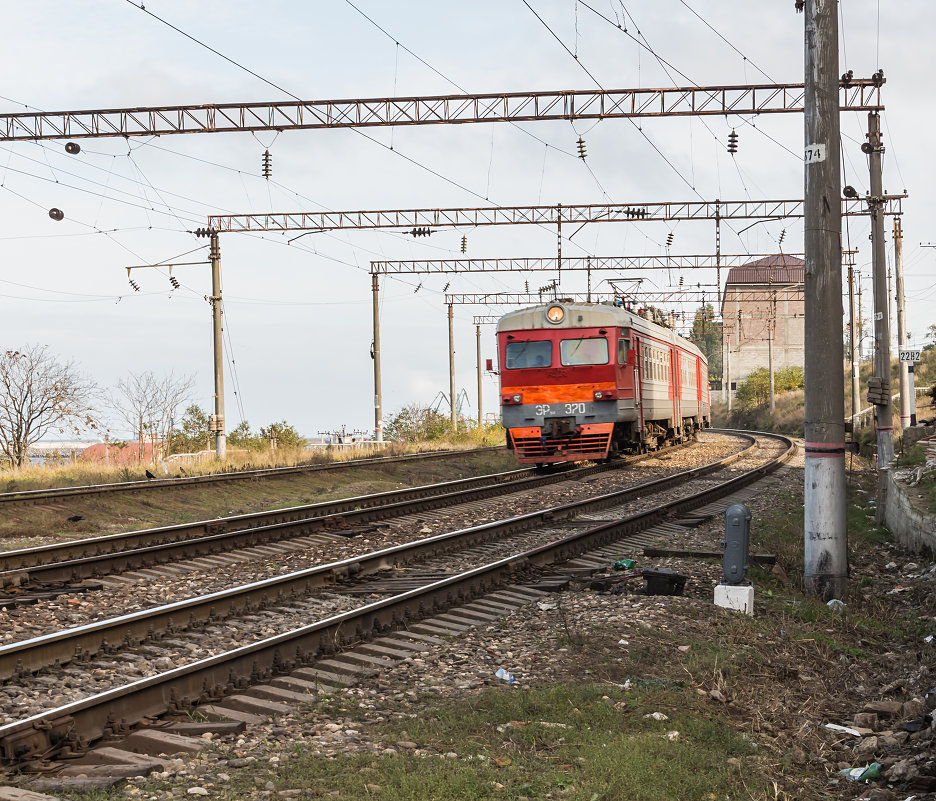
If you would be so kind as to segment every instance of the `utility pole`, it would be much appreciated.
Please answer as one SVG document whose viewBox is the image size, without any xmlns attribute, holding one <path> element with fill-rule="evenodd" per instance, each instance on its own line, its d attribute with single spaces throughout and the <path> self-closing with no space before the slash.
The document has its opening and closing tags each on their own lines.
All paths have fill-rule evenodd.
<svg viewBox="0 0 936 801">
<path fill-rule="evenodd" d="M 893 459 L 893 425 L 891 404 L 889 311 L 884 234 L 884 210 L 882 196 L 882 154 L 884 150 L 881 140 L 879 115 L 871 112 L 868 117 L 868 142 L 861 147 L 869 158 L 870 180 L 870 196 L 868 200 L 871 214 L 872 257 L 874 310 L 875 372 L 869 383 L 868 400 L 875 405 L 875 416 L 878 448 L 877 465 L 879 470 L 884 469 Z"/>
<path fill-rule="evenodd" d="M 721 217 L 720 206 L 720 202 L 717 198 L 715 201 L 715 220 L 716 232 L 715 236 L 716 250 L 716 304 L 721 306 L 721 283 L 720 279 L 721 263 L 721 250 L 720 246 L 721 242 L 720 221 Z"/>
<path fill-rule="evenodd" d="M 379 317 L 379 278 L 377 273 L 372 273 L 373 324 L 373 331 L 372 356 L 374 363 L 374 381 L 375 441 L 383 442 L 382 403 Z"/>
<path fill-rule="evenodd" d="M 477 361 L 477 382 L 478 416 L 478 424 L 479 430 L 483 425 L 482 386 L 482 360 L 481 337 L 481 326 L 479 323 L 476 327 Z"/>
<path fill-rule="evenodd" d="M 825 600 L 847 598 L 847 537 L 845 475 L 844 388 L 841 283 L 841 217 L 838 25 L 836 0 L 805 0 L 805 150 L 804 154 L 805 300 L 805 434 L 804 575 L 807 590 Z"/>
<path fill-rule="evenodd" d="M 732 409 L 731 381 L 730 360 L 731 328 L 723 323 L 723 327 L 725 332 L 725 338 L 724 373 L 724 384 L 727 409 L 729 413 Z"/>
<path fill-rule="evenodd" d="M 224 418 L 223 357 L 221 289 L 220 268 L 220 252 L 219 235 L 216 230 L 210 230 L 210 257 L 212 272 L 212 295 L 210 299 L 212 307 L 215 400 L 214 413 L 209 420 L 209 430 L 215 433 L 216 459 L 223 460 L 226 456 L 226 442 Z"/>
<path fill-rule="evenodd" d="M 862 295 L 861 275 L 859 271 L 857 283 L 858 307 L 858 325 L 859 333 L 858 348 L 859 362 L 863 361 L 863 349 L 862 344 L 863 340 L 864 320 L 863 316 Z"/>
<path fill-rule="evenodd" d="M 773 329 L 776 312 L 776 290 L 772 292 L 771 305 L 771 309 L 767 321 L 768 353 L 769 387 L 769 412 L 772 417 L 775 412 L 775 384 L 773 354 Z"/>
<path fill-rule="evenodd" d="M 849 304 L 850 359 L 851 367 L 851 420 L 853 428 L 853 439 L 854 437 L 854 430 L 857 425 L 857 418 L 859 410 L 860 382 L 860 374 L 858 362 L 858 334 L 856 328 L 854 274 L 853 266 L 849 264 L 848 270 Z"/>
<path fill-rule="evenodd" d="M 893 234 L 895 257 L 897 320 L 897 346 L 898 352 L 907 348 L 909 343 L 906 328 L 906 318 L 903 267 L 902 244 L 902 219 L 899 215 L 894 220 Z M 900 407 L 900 422 L 902 430 L 915 424 L 915 394 L 913 384 L 913 364 L 901 360 L 898 364 L 899 372 Z"/>
<path fill-rule="evenodd" d="M 453 432 L 457 432 L 457 421 L 455 387 L 455 366 L 454 362 L 455 358 L 453 321 L 453 303 L 448 303 L 448 324 L 449 346 L 449 373 L 450 395 L 450 417 Z"/>
</svg>

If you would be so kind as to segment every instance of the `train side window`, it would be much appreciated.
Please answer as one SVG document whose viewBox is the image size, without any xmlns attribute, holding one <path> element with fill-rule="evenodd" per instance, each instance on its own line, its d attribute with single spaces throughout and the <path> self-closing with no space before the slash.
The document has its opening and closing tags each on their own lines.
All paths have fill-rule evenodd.
<svg viewBox="0 0 936 801">
<path fill-rule="evenodd" d="M 535 340 L 533 341 L 518 342 L 516 341 L 507 343 L 505 354 L 505 369 L 518 369 L 540 367 L 549 367 L 552 362 L 552 342 L 548 340 Z"/>
<path fill-rule="evenodd" d="M 630 340 L 625 338 L 618 339 L 618 363 L 622 365 L 626 364 L 628 355 L 630 348 Z"/>
</svg>

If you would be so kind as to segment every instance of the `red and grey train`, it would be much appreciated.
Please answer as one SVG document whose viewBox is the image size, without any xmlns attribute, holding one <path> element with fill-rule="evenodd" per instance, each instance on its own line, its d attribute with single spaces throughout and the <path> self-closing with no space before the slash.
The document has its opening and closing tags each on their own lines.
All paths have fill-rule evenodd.
<svg viewBox="0 0 936 801">
<path fill-rule="evenodd" d="M 559 301 L 515 311 L 501 318 L 497 327 L 502 419 L 509 441 L 520 463 L 542 465 L 582 460 L 604 460 L 624 452 L 641 452 L 693 437 L 698 430 L 709 426 L 710 410 L 707 361 L 698 347 L 673 331 L 619 305 L 608 303 L 576 303 Z"/>
</svg>

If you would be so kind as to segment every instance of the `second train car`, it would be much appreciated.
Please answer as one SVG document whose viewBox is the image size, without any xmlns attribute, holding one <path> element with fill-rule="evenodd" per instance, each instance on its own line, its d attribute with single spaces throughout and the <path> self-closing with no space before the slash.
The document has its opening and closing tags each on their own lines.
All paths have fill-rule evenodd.
<svg viewBox="0 0 936 801">
<path fill-rule="evenodd" d="M 561 300 L 512 312 L 499 319 L 497 331 L 502 419 L 509 443 L 520 463 L 543 465 L 582 460 L 604 460 L 625 452 L 642 452 L 693 437 L 697 431 L 709 426 L 710 414 L 707 361 L 698 347 L 669 328 L 613 303 L 573 303 Z"/>
</svg>

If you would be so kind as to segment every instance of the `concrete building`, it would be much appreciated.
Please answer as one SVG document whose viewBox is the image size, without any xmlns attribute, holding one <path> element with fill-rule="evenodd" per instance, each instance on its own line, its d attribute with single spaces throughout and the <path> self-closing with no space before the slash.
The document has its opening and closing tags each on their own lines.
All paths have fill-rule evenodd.
<svg viewBox="0 0 936 801">
<path fill-rule="evenodd" d="M 774 370 L 794 366 L 804 367 L 805 306 L 803 293 L 804 261 L 798 258 L 778 253 L 730 270 L 727 277 L 722 300 L 723 397 L 726 401 L 739 383 L 759 367 L 769 367 L 771 354 Z"/>
</svg>

